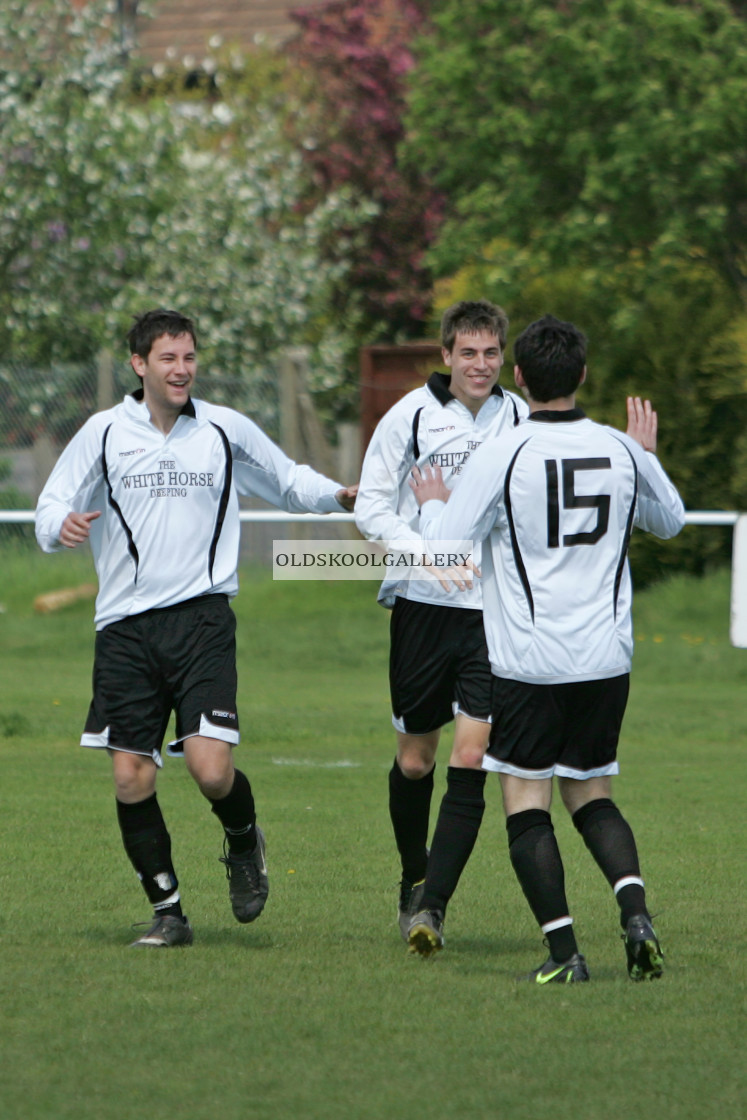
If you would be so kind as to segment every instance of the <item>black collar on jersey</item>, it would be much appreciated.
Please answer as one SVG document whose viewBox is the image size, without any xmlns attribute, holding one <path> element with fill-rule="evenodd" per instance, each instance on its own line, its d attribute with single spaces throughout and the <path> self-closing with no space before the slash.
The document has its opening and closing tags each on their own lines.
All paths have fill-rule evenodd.
<svg viewBox="0 0 747 1120">
<path fill-rule="evenodd" d="M 445 407 L 451 401 L 456 399 L 449 389 L 450 376 L 439 372 L 433 372 L 427 383 L 427 387 L 436 398 L 441 405 Z M 415 412 L 412 422 L 412 443 L 414 456 L 416 464 L 420 456 L 420 448 L 418 438 L 418 428 L 423 406 Z M 515 402 L 511 397 L 507 398 L 513 409 L 514 426 L 519 425 L 519 417 Z M 505 395 L 497 382 L 491 390 L 491 394 L 503 398 Z"/>
<path fill-rule="evenodd" d="M 552 423 L 577 421 L 586 418 L 586 414 L 579 407 L 567 410 L 538 410 L 531 413 L 528 419 L 532 421 L 545 422 Z"/>
<path fill-rule="evenodd" d="M 194 405 L 190 397 L 185 405 L 180 411 L 179 415 L 184 415 L 195 419 L 196 415 Z M 132 398 L 139 402 L 144 401 L 144 391 L 142 386 L 131 393 Z"/>
<path fill-rule="evenodd" d="M 427 383 L 427 387 L 433 394 L 442 406 L 446 406 L 451 401 L 456 399 L 450 389 L 450 375 L 439 372 L 433 372 Z M 491 395 L 496 395 L 502 397 L 504 394 L 500 386 L 496 383 L 491 390 Z"/>
</svg>

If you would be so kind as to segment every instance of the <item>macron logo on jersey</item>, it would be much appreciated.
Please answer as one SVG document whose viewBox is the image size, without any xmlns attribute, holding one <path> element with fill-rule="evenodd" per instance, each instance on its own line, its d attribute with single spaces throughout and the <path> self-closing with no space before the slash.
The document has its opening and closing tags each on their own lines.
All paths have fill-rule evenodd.
<svg viewBox="0 0 747 1120">
<path fill-rule="evenodd" d="M 119 457 L 126 457 L 138 454 L 144 454 L 147 449 L 141 448 L 131 450 L 119 452 Z"/>
<path fill-rule="evenodd" d="M 456 425 L 449 425 L 443 427 L 428 429 L 428 432 L 432 434 L 440 433 L 448 431 L 452 431 L 456 430 Z"/>
</svg>

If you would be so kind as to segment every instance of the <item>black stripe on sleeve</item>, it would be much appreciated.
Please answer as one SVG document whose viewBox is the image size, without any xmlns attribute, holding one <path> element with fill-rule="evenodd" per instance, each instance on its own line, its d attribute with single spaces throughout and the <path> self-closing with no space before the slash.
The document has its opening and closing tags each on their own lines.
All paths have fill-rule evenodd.
<svg viewBox="0 0 747 1120">
<path fill-rule="evenodd" d="M 526 570 L 518 544 L 513 516 L 510 492 L 510 485 L 512 473 L 519 454 L 522 449 L 528 441 L 528 438 L 519 447 L 515 453 L 509 465 L 504 482 L 504 503 L 509 527 L 512 550 L 516 567 L 527 599 L 533 623 L 534 621 L 534 602 Z"/>
<path fill-rule="evenodd" d="M 633 527 L 638 493 L 638 470 L 635 459 L 630 450 L 623 442 L 619 441 L 628 453 L 633 468 L 634 482 L 632 499 L 626 522 L 626 527 L 616 573 L 614 587 L 614 614 L 616 619 L 620 584 L 625 566 Z"/>
<path fill-rule="evenodd" d="M 415 411 L 412 423 L 412 430 L 413 452 L 414 458 L 416 465 L 419 458 L 420 452 L 418 437 L 418 431 L 420 416 L 423 410 L 423 406 Z"/>
<path fill-rule="evenodd" d="M 107 489 L 109 504 L 116 514 L 120 522 L 126 538 L 128 550 L 135 564 L 134 584 L 137 584 L 137 580 L 139 565 L 139 554 L 130 528 L 126 521 L 121 509 L 113 495 L 106 459 L 106 442 L 111 427 L 111 423 L 106 429 L 102 438 L 102 449 L 101 456 L 102 470 Z"/>
<path fill-rule="evenodd" d="M 221 494 L 214 532 L 209 553 L 209 577 L 212 585 L 214 560 L 228 504 L 232 481 L 232 456 L 229 441 L 223 429 L 217 424 L 211 421 L 212 425 L 218 433 L 221 439 L 225 454 L 225 473 L 223 489 Z"/>
</svg>

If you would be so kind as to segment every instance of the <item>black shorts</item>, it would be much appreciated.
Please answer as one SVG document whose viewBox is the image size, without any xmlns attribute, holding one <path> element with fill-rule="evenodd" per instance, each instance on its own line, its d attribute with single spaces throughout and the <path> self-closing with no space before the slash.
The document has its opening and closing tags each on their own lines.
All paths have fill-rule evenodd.
<svg viewBox="0 0 747 1120">
<path fill-rule="evenodd" d="M 160 750 L 172 711 L 176 713 L 176 740 L 169 744 L 168 754 L 181 754 L 183 738 L 198 734 L 235 744 L 240 740 L 236 703 L 235 617 L 225 595 L 205 595 L 168 608 L 147 611 L 110 624 L 96 633 L 92 700 L 80 745 L 124 751 L 151 756 L 161 766 Z"/>
<path fill-rule="evenodd" d="M 538 685 L 493 677 L 492 723 L 489 746 L 483 764 L 484 768 L 528 778 L 547 778 L 555 775 L 583 780 L 589 778 L 617 774 L 619 769 L 616 759 L 618 741 L 629 692 L 629 674 L 611 678 L 563 684 Z"/>
<path fill-rule="evenodd" d="M 445 725 L 459 712 L 473 719 L 488 722 L 490 718 L 491 696 L 491 674 L 481 611 L 406 600 L 398 596 L 392 611 L 390 630 L 390 687 L 394 727 L 400 731 L 416 735 L 424 735 Z"/>
</svg>

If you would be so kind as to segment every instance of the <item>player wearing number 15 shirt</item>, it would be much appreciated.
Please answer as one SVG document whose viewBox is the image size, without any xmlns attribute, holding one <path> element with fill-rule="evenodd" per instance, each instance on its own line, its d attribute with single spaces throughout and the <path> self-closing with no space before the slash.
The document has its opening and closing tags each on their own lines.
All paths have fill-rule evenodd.
<svg viewBox="0 0 747 1120">
<path fill-rule="evenodd" d="M 657 419 L 649 403 L 629 397 L 627 434 L 591 421 L 575 404 L 575 393 L 586 377 L 586 338 L 574 325 L 546 316 L 524 330 L 514 343 L 515 380 L 529 401 L 530 419 L 498 441 L 487 442 L 472 456 L 451 495 L 432 471 L 415 472 L 413 490 L 420 506 L 423 541 L 446 539 L 488 541 L 482 552 L 483 611 L 493 682 L 491 735 L 484 765 L 500 773 L 511 859 L 519 881 L 550 948 L 550 958 L 531 975 L 537 983 L 588 980 L 587 964 L 577 948 L 565 896 L 563 869 L 549 814 L 554 776 L 573 821 L 616 894 L 631 979 L 657 978 L 662 972 L 662 953 L 649 919 L 633 833 L 611 799 L 611 777 L 618 772 L 617 743 L 627 700 L 632 653 L 631 580 L 627 558 L 630 536 L 636 526 L 667 540 L 684 526 L 684 504 L 655 456 Z M 438 922 L 425 915 L 410 931 L 411 945 L 421 953 L 440 947 Z"/>
<path fill-rule="evenodd" d="M 682 527 L 682 501 L 655 457 L 629 436 L 590 420 L 579 407 L 565 411 L 535 410 L 524 425 L 479 449 L 465 469 L 457 498 L 445 509 L 438 533 L 444 539 L 479 540 L 490 523 L 489 548 L 483 549 L 482 568 L 484 619 L 492 672 L 499 677 L 538 684 L 555 684 L 615 677 L 630 671 L 633 646 L 631 611 L 631 581 L 627 557 L 630 535 L 635 526 L 667 539 Z"/>
</svg>

